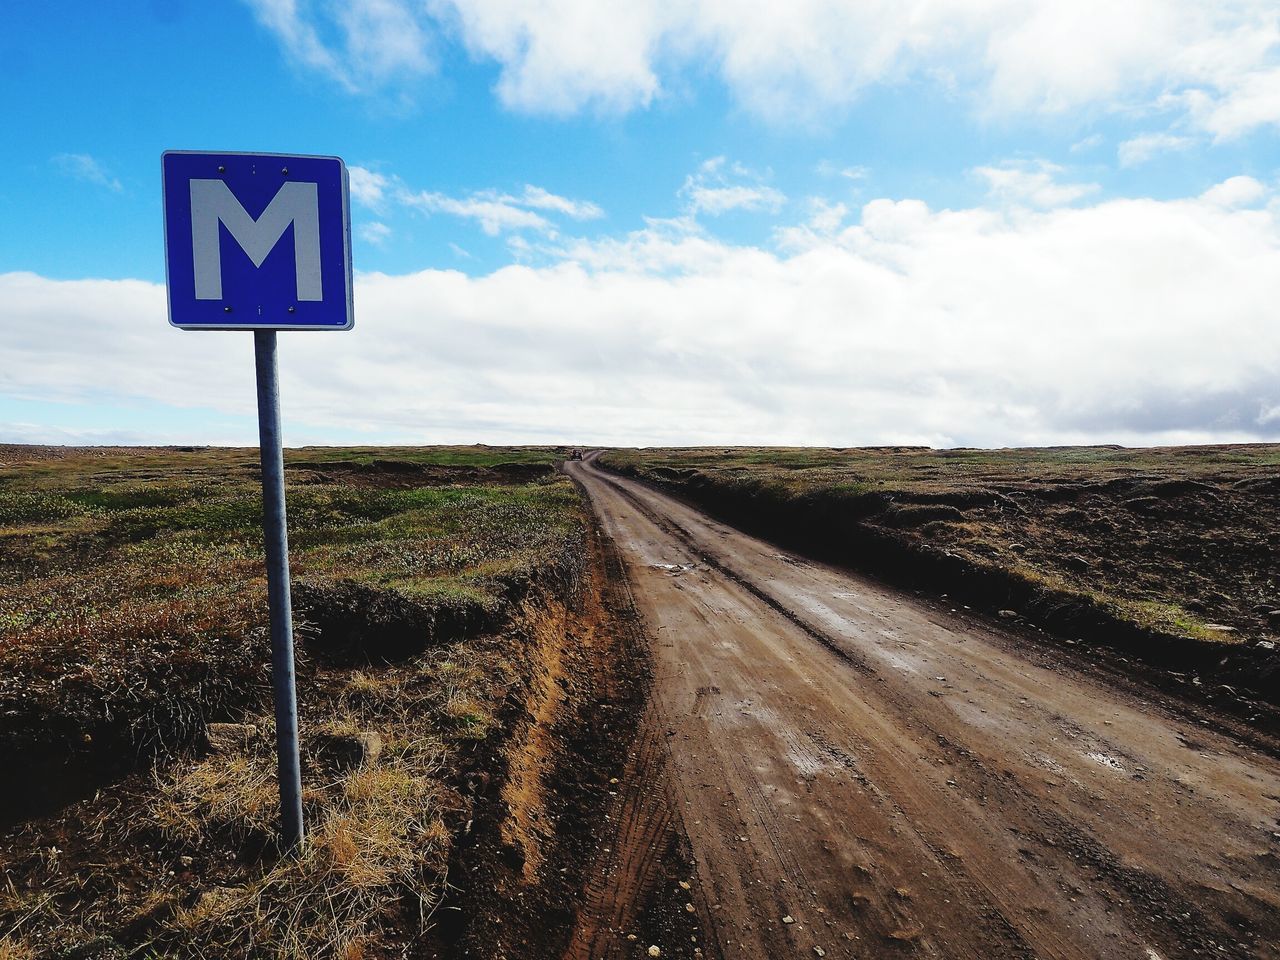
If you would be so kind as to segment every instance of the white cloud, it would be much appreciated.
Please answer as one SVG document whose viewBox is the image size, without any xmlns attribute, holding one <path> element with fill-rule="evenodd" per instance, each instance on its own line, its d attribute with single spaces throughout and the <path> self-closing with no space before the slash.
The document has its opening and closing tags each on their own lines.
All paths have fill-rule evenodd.
<svg viewBox="0 0 1280 960">
<path fill-rule="evenodd" d="M 358 231 L 361 238 L 367 242 L 376 246 L 383 246 L 392 234 L 392 229 L 382 222 L 373 221 L 362 225 Z"/>
<path fill-rule="evenodd" d="M 65 175 L 82 181 L 100 186 L 117 193 L 122 192 L 123 187 L 120 181 L 109 173 L 103 165 L 91 155 L 65 153 L 56 155 L 52 159 L 53 164 Z"/>
<path fill-rule="evenodd" d="M 527 185 L 523 193 L 517 196 L 493 190 L 477 191 L 465 197 L 453 197 L 433 191 L 412 191 L 402 187 L 396 195 L 400 203 L 428 214 L 442 213 L 477 221 L 485 233 L 491 236 L 510 231 L 532 230 L 550 235 L 555 233 L 555 225 L 537 210 L 565 215 L 577 220 L 593 219 L 603 216 L 603 211 L 594 203 L 573 200 L 550 193 L 543 188 Z"/>
<path fill-rule="evenodd" d="M 811 214 L 809 225 L 814 229 L 825 234 L 835 234 L 842 226 L 849 212 L 848 207 L 842 202 L 831 203 L 821 198 L 813 198 L 810 202 Z"/>
<path fill-rule="evenodd" d="M 823 243 L 832 242 L 845 227 L 850 213 L 849 207 L 843 202 L 834 202 L 822 197 L 809 197 L 806 202 L 809 212 L 809 218 L 804 224 L 783 226 L 774 230 L 774 241 L 779 250 L 789 253 L 807 250 Z"/>
<path fill-rule="evenodd" d="M 569 114 L 588 107 L 618 113 L 649 105 L 661 89 L 655 61 L 668 39 L 673 9 L 659 2 L 599 3 L 588 0 L 550 0 L 535 4 L 506 0 L 495 2 L 429 0 L 428 6 L 476 58 L 497 61 L 502 67 L 496 90 L 502 102 L 512 108 L 535 113 Z"/>
<path fill-rule="evenodd" d="M 492 237 L 509 230 L 532 229 L 546 232 L 551 229 L 551 224 L 543 217 L 529 210 L 524 209 L 497 195 L 476 194 L 466 198 L 455 198 L 435 192 L 424 191 L 416 193 L 405 192 L 400 195 L 401 202 L 427 213 L 444 213 L 478 222 L 485 233 Z"/>
<path fill-rule="evenodd" d="M 176 407 L 189 406 L 215 394 L 220 376 L 214 367 L 221 363 L 239 367 L 237 345 L 216 337 L 198 342 L 170 336 L 178 331 L 168 327 L 164 286 L 147 282 L 99 280 L 51 281 L 30 273 L 0 274 L 0 290 L 13 298 L 5 307 L 6 341 L 13 346 L 15 361 L 20 356 L 38 367 L 24 373 L 7 364 L 0 368 L 0 394 L 31 397 L 53 402 L 81 400 L 103 389 L 118 395 L 161 400 Z M 232 377 L 235 384 L 252 386 L 251 368 Z M 185 400 L 180 393 L 184 380 L 191 383 L 192 396 Z M 172 363 L 162 362 L 165 351 L 172 351 Z M 103 360 L 100 368 L 93 360 L 95 353 Z M 77 301 L 81 306 L 68 312 Z"/>
<path fill-rule="evenodd" d="M 919 78 L 963 97 L 980 113 L 1064 112 L 1092 107 L 1126 112 L 1176 106 L 1195 126 L 1217 137 L 1231 138 L 1280 121 L 1280 17 L 1273 0 L 1074 0 L 904 0 L 894 3 L 852 3 L 847 0 L 801 0 L 783 5 L 769 0 L 695 0 L 680 4 L 657 0 L 605 5 L 594 0 L 544 0 L 536 4 L 500 0 L 368 0 L 335 5 L 303 0 L 245 0 L 297 61 L 330 74 L 350 89 L 431 72 L 433 40 L 443 34 L 499 70 L 495 93 L 512 110 L 565 115 L 586 109 L 618 112 L 647 107 L 695 74 L 715 74 L 748 110 L 777 119 L 812 118 L 855 101 L 868 86 Z"/>
<path fill-rule="evenodd" d="M 547 210 L 563 214 L 575 220 L 583 220 L 598 219 L 604 215 L 603 210 L 596 204 L 585 201 L 576 201 L 553 194 L 539 187 L 527 184 L 521 197 L 513 201 L 530 208 Z"/>
<path fill-rule="evenodd" d="M 1090 183 L 1061 183 L 1056 177 L 1064 171 L 1062 167 L 1043 161 L 1032 163 L 1008 163 L 997 167 L 987 166 L 975 168 L 974 172 L 987 182 L 989 195 L 1002 201 L 1044 208 L 1050 208 L 1068 205 L 1099 191 L 1099 185 Z"/>
<path fill-rule="evenodd" d="M 1159 154 L 1190 149 L 1195 143 L 1192 138 L 1165 133 L 1158 132 L 1139 135 L 1123 142 L 1118 146 L 1117 155 L 1121 167 L 1131 167 L 1143 164 Z"/>
<path fill-rule="evenodd" d="M 181 445 L 189 442 L 189 434 L 175 433 L 159 433 L 128 429 L 96 428 L 86 428 L 20 421 L 0 421 L 0 443 L 21 444 L 45 444 L 78 446 L 117 445 L 121 446 L 162 444 Z M 233 444 L 239 439 L 228 433 L 224 443 Z"/>
<path fill-rule="evenodd" d="M 1268 29 L 1249 32 L 1242 30 L 1237 33 L 1238 43 L 1219 43 L 1210 52 L 1213 59 L 1202 82 L 1170 96 L 1168 102 L 1185 106 L 1193 123 L 1219 140 L 1232 140 L 1261 127 L 1280 125 L 1280 67 L 1276 53 L 1280 48 L 1280 17 L 1273 9 Z"/>
<path fill-rule="evenodd" d="M 348 168 L 349 186 L 351 197 L 359 203 L 373 210 L 379 210 L 383 208 L 386 193 L 392 182 L 389 177 L 360 166 L 354 165 Z"/>
<path fill-rule="evenodd" d="M 785 252 L 724 243 L 686 220 L 655 222 L 627 236 L 565 242 L 560 257 L 541 267 L 514 265 L 480 277 L 444 270 L 357 276 L 357 326 L 351 333 L 284 338 L 281 360 L 286 421 L 294 435 L 367 429 L 407 441 L 569 441 L 612 444 L 697 442 L 1010 444 L 1100 441 L 1141 443 L 1280 438 L 1280 329 L 1273 316 L 1280 297 L 1280 201 L 1251 182 L 1185 200 L 1114 200 L 1072 207 L 933 210 L 917 199 L 873 199 L 852 219 L 813 210 L 816 223 L 794 229 Z M 8 363 L 0 366 L 0 393 L 52 400 L 121 397 L 250 414 L 254 395 L 248 338 L 234 333 L 183 333 L 166 328 L 163 287 L 145 282 L 59 281 L 21 273 L 0 275 Z"/>
<path fill-rule="evenodd" d="M 815 169 L 818 174 L 825 177 L 842 177 L 856 182 L 866 179 L 870 176 L 871 172 L 870 168 L 862 165 L 841 165 L 829 160 L 823 160 L 818 162 Z"/>
<path fill-rule="evenodd" d="M 1235 176 L 1210 188 L 1202 194 L 1201 198 L 1204 202 L 1226 208 L 1246 207 L 1255 204 L 1268 195 L 1267 188 L 1257 180 L 1248 176 Z"/>
<path fill-rule="evenodd" d="M 778 212 L 787 199 L 781 191 L 765 184 L 760 176 L 739 164 L 728 164 L 725 157 L 721 156 L 704 161 L 696 172 L 687 177 L 678 194 L 686 199 L 689 214 L 705 213 L 715 216 L 734 210 Z"/>
<path fill-rule="evenodd" d="M 995 3 L 985 6 L 990 18 L 982 27 L 990 76 L 988 92 L 998 109 L 1032 109 L 1059 112 L 1093 104 L 1124 111 L 1176 105 L 1180 100 L 1197 126 L 1224 136 L 1239 135 L 1256 126 L 1280 123 L 1280 104 L 1257 92 L 1280 62 L 1280 18 L 1270 0 L 1135 0 L 1121 4 L 1098 0 L 1063 3 L 1051 0 L 1028 3 Z"/>
<path fill-rule="evenodd" d="M 752 211 L 768 210 L 776 212 L 785 201 L 785 196 L 779 191 L 768 186 L 739 184 L 720 186 L 695 185 L 683 191 L 688 198 L 691 211 L 718 215 L 737 209 Z"/>
<path fill-rule="evenodd" d="M 547 233 L 554 229 L 551 222 L 535 210 L 581 221 L 603 218 L 603 210 L 592 202 L 565 198 L 534 185 L 526 185 L 520 195 L 513 195 L 494 190 L 477 191 L 465 197 L 452 197 L 435 191 L 413 191 L 399 177 L 376 172 L 354 165 L 349 168 L 350 191 L 354 200 L 379 214 L 385 213 L 387 201 L 393 198 L 400 204 L 425 213 L 443 213 L 478 221 L 485 232 L 492 235 L 511 230 L 532 229 Z M 390 231 L 382 224 L 377 224 L 375 229 Z"/>
<path fill-rule="evenodd" d="M 274 34 L 291 57 L 303 66 L 325 73 L 350 92 L 369 91 L 386 82 L 421 76 L 433 72 L 435 65 L 430 53 L 431 30 L 411 5 L 403 0 L 345 0 L 341 3 L 328 3 L 317 0 L 245 0 L 261 24 Z"/>
</svg>

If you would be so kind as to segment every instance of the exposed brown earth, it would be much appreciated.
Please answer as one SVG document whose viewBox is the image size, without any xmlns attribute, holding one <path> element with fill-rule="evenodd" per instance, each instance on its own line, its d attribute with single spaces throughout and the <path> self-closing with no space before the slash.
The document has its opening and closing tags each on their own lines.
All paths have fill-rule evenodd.
<svg viewBox="0 0 1280 960">
<path fill-rule="evenodd" d="M 537 656 L 528 665 L 532 680 L 511 708 L 516 717 L 509 736 L 475 758 L 470 786 L 476 798 L 467 824 L 461 825 L 449 873 L 452 889 L 432 928 L 409 955 L 426 960 L 469 957 L 486 960 L 541 960 L 561 956 L 588 958 L 602 955 L 600 947 L 617 939 L 607 932 L 613 917 L 642 918 L 645 927 L 683 935 L 697 923 L 674 902 L 678 879 L 690 875 L 663 799 L 639 801 L 647 812 L 658 811 L 668 827 L 635 846 L 637 860 L 621 871 L 609 867 L 617 845 L 601 841 L 622 823 L 618 813 L 636 797 L 646 798 L 654 782 L 631 749 L 647 740 L 636 731 L 649 687 L 650 653 L 630 599 L 626 576 L 612 542 L 595 531 L 589 580 L 569 616 L 543 618 L 535 628 Z M 625 879 L 625 896 L 610 897 L 613 879 Z"/>
<path fill-rule="evenodd" d="M 591 891 L 573 956 L 644 956 L 651 944 L 665 957 L 897 956 L 1091 958 L 1280 957 L 1280 751 L 1274 741 L 1194 704 L 1103 672 L 1071 650 L 1030 641 L 1015 629 L 783 551 L 637 482 L 605 474 L 589 462 L 566 467 L 588 495 L 629 569 L 631 589 L 654 647 L 653 685 L 630 780 L 622 782 L 616 809 L 629 811 L 620 831 L 600 838 L 606 882 Z M 687 894 L 669 873 L 662 882 L 690 905 L 691 930 L 649 928 L 632 904 L 636 890 L 652 883 L 651 850 L 663 843 L 686 844 L 692 867 Z"/>
</svg>

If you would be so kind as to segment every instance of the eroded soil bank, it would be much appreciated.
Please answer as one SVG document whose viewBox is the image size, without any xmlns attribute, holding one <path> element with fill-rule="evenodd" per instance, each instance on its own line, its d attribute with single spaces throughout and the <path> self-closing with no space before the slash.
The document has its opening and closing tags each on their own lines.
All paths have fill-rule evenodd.
<svg viewBox="0 0 1280 960">
<path fill-rule="evenodd" d="M 580 960 L 641 955 L 655 942 L 698 944 L 700 919 L 685 909 L 692 870 L 683 830 L 673 809 L 658 741 L 646 724 L 652 653 L 630 593 L 628 577 L 614 545 L 598 528 L 594 530 L 590 584 L 581 605 L 563 625 L 543 616 L 530 625 L 537 637 L 525 698 L 512 704 L 511 734 L 498 752 L 477 757 L 472 779 L 479 785 L 471 824 L 464 825 L 450 868 L 450 884 L 459 886 L 416 956 L 455 957 Z"/>
</svg>

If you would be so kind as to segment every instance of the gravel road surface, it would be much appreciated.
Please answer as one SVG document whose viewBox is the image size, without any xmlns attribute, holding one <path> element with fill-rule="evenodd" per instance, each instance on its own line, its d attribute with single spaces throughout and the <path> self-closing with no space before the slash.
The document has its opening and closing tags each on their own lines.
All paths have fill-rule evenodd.
<svg viewBox="0 0 1280 960">
<path fill-rule="evenodd" d="M 601 839 L 606 861 L 584 911 L 598 922 L 574 941 L 578 956 L 643 956 L 651 944 L 668 956 L 771 958 L 892 956 L 1085 958 L 1280 957 L 1280 766 L 1274 750 L 1244 745 L 1210 716 L 1197 716 L 1142 688 L 1109 682 L 1078 659 L 983 619 L 778 550 L 643 485 L 605 473 L 588 461 L 569 464 L 622 556 L 654 655 L 654 687 L 629 782 L 619 785 L 617 835 Z M 627 908 L 642 883 L 652 883 L 655 837 L 675 830 L 692 861 L 687 896 L 701 936 L 659 946 Z"/>
</svg>

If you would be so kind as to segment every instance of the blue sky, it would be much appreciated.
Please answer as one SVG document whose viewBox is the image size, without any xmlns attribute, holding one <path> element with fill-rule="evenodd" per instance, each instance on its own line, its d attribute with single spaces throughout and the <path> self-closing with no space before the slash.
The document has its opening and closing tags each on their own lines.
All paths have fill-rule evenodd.
<svg viewBox="0 0 1280 960">
<path fill-rule="evenodd" d="M 1155 442 L 1275 438 L 1280 431 L 1275 305 L 1280 244 L 1280 14 L 1273 3 L 1146 0 L 1129 5 L 914 0 L 894 10 L 853 0 L 751 5 L 633 3 L 625 14 L 570 0 L 509 6 L 467 0 L 324 2 L 253 0 L 249 2 L 19 5 L 0 41 L 0 102 L 8 135 L 0 140 L 0 315 L 15 361 L 0 376 L 0 439 L 58 442 L 252 442 L 252 396 L 243 334 L 181 334 L 164 326 L 159 160 L 162 149 L 253 150 L 343 155 L 353 172 L 358 331 L 282 347 L 291 442 L 469 441 L 926 443 Z"/>
</svg>

